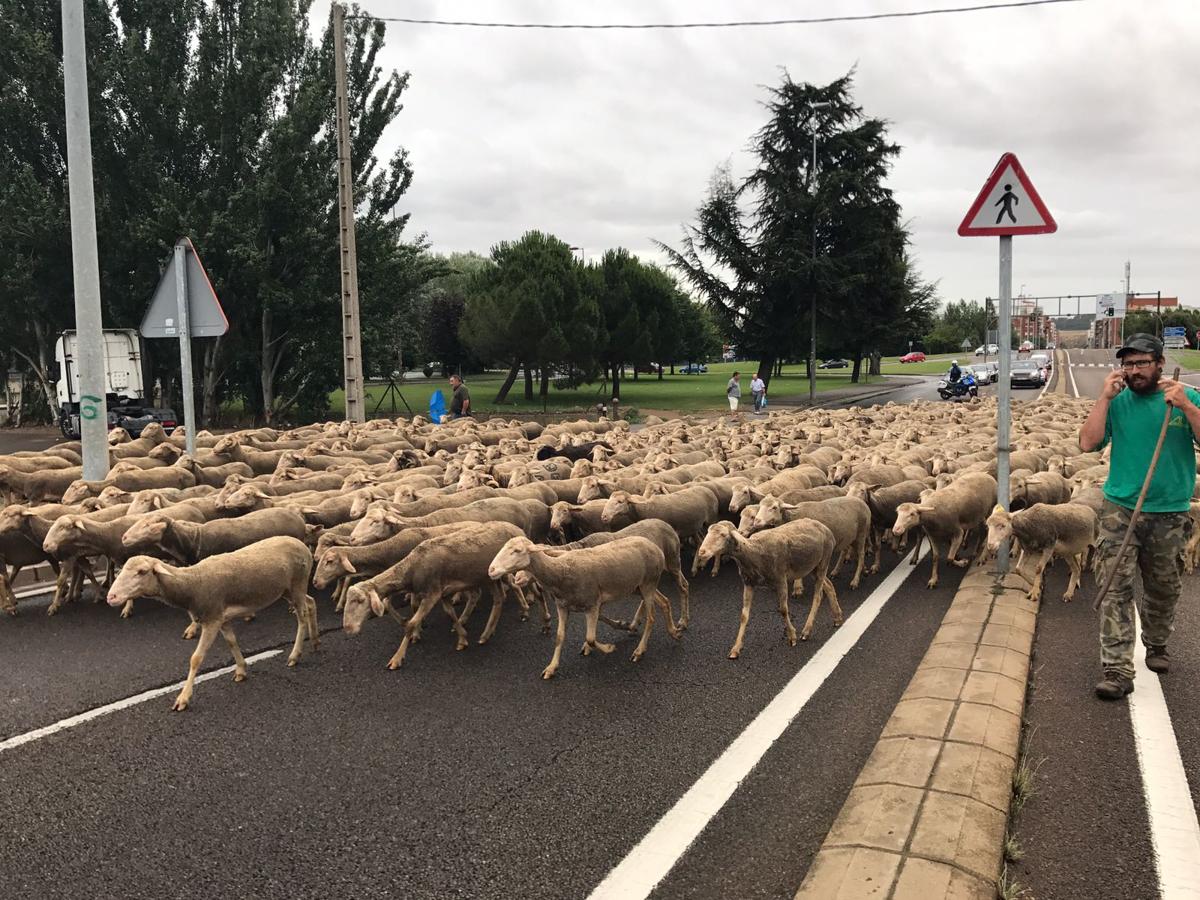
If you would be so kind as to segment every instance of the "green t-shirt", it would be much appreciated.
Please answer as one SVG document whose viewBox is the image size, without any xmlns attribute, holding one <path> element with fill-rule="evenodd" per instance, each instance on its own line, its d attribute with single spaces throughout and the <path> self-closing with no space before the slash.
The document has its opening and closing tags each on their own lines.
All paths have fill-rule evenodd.
<svg viewBox="0 0 1200 900">
<path fill-rule="evenodd" d="M 1104 496 L 1115 504 L 1130 509 L 1135 507 L 1158 438 L 1166 408 L 1163 391 L 1143 397 L 1126 388 L 1112 400 L 1108 412 L 1103 446 L 1112 443 L 1109 475 L 1104 487 Z M 1157 466 L 1143 506 L 1143 511 L 1150 513 L 1183 512 L 1188 511 L 1196 480 L 1195 446 L 1193 433 L 1182 411 L 1174 408 Z M 1200 405 L 1200 391 L 1188 387 L 1187 394 L 1194 404 Z"/>
</svg>

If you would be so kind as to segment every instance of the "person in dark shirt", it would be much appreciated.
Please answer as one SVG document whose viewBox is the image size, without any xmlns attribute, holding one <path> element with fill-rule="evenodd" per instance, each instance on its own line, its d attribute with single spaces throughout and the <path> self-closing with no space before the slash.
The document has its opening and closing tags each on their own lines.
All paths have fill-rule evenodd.
<svg viewBox="0 0 1200 900">
<path fill-rule="evenodd" d="M 453 391 L 450 408 L 451 418 L 455 419 L 471 415 L 471 404 L 469 391 L 458 374 L 450 376 L 450 384 Z"/>
</svg>

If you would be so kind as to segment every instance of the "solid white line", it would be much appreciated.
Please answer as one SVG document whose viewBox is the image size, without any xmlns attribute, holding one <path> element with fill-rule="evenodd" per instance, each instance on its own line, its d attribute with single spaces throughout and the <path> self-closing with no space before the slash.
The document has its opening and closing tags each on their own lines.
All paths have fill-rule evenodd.
<svg viewBox="0 0 1200 900">
<path fill-rule="evenodd" d="M 153 689 L 61 720 L 52 724 L 0 741 L 0 753 L 10 750 L 107 715 L 182 689 L 184 681 Z M 198 675 L 195 684 L 232 673 L 236 667 L 231 665 L 213 671 Z M 246 657 L 245 661 L 248 666 L 283 653 L 281 649 L 272 649 Z"/>
<path fill-rule="evenodd" d="M 1200 895 L 1200 828 L 1176 738 L 1158 676 L 1146 667 L 1140 624 L 1135 615 L 1136 651 L 1135 655 L 1136 691 L 1129 695 L 1130 714 L 1148 814 L 1161 897 L 1165 900 L 1193 900 Z"/>
<path fill-rule="evenodd" d="M 1070 383 L 1073 394 L 1077 400 L 1080 396 L 1073 373 L 1073 369 L 1069 364 L 1067 370 L 1070 377 Z M 1067 351 L 1068 364 L 1070 360 L 1069 351 Z"/>
<path fill-rule="evenodd" d="M 916 567 L 909 564 L 907 555 L 822 647 L 810 659 L 681 798 L 591 893 L 588 900 L 640 900 L 649 896 L 774 743 L 866 631 L 886 603 Z M 925 544 L 920 559 L 929 552 Z"/>
</svg>

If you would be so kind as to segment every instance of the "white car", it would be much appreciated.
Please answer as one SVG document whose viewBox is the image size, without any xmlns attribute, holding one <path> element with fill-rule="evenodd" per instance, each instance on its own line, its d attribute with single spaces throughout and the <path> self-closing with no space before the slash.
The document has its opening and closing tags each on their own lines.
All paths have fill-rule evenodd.
<svg viewBox="0 0 1200 900">
<path fill-rule="evenodd" d="M 995 355 L 999 354 L 999 347 L 995 344 L 988 344 L 986 347 L 986 352 L 984 345 L 981 345 L 974 350 L 974 356 Z"/>
</svg>

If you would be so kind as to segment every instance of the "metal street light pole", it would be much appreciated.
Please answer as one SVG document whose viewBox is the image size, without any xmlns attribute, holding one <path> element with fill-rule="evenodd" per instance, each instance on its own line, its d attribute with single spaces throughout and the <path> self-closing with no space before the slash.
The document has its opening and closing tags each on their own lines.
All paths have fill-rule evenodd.
<svg viewBox="0 0 1200 900">
<path fill-rule="evenodd" d="M 817 339 L 817 300 L 816 296 L 815 267 L 817 251 L 817 178 L 816 174 L 817 158 L 817 130 L 814 123 L 812 134 L 812 152 L 810 174 L 814 201 L 812 216 L 812 250 L 810 262 L 810 288 L 811 292 L 810 325 L 809 382 L 809 403 L 815 405 L 815 393 L 816 383 L 815 378 Z M 809 103 L 810 110 L 828 108 L 834 104 L 828 101 Z"/>
</svg>

